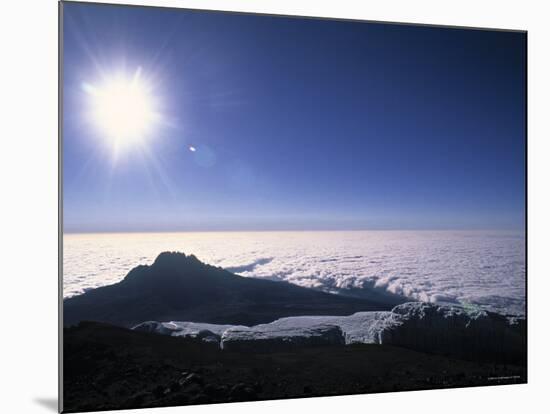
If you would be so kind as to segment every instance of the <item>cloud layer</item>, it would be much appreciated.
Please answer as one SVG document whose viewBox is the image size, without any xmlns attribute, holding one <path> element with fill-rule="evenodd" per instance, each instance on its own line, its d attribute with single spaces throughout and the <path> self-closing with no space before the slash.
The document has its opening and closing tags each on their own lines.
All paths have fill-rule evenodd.
<svg viewBox="0 0 550 414">
<path fill-rule="evenodd" d="M 68 235 L 64 236 L 64 297 L 72 296 L 93 288 L 114 283 L 122 279 L 130 269 L 139 264 L 150 264 L 160 252 L 170 250 L 194 254 L 205 262 L 222 267 L 244 276 L 282 280 L 302 286 L 338 292 L 360 294 L 362 289 L 375 287 L 416 300 L 439 303 L 460 303 L 484 308 L 502 313 L 525 314 L 525 241 L 522 234 L 513 232 L 449 231 L 356 231 L 352 232 L 260 232 L 121 234 L 102 234 Z"/>
</svg>

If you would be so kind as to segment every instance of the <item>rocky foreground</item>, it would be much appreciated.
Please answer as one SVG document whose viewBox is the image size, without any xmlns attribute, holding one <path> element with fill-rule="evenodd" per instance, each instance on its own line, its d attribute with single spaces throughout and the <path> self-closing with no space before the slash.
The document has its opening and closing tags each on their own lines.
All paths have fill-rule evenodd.
<svg viewBox="0 0 550 414">
<path fill-rule="evenodd" d="M 469 361 L 383 344 L 351 343 L 347 346 L 335 345 L 297 347 L 291 351 L 257 352 L 253 353 L 222 349 L 215 343 L 205 343 L 199 338 L 177 337 L 134 331 L 118 327 L 96 323 L 82 323 L 78 326 L 64 329 L 64 359 L 63 378 L 64 412 L 88 411 L 274 399 L 456 387 L 522 383 L 526 382 L 526 366 L 519 364 Z"/>
<path fill-rule="evenodd" d="M 147 322 L 137 325 L 134 330 L 178 337 L 196 339 L 202 342 L 213 344 L 223 350 L 250 352 L 290 351 L 301 347 L 327 345 L 372 344 L 394 345 L 424 352 L 437 353 L 460 358 L 508 362 L 523 362 L 525 358 L 525 320 L 514 319 L 482 310 L 417 302 L 412 302 L 396 306 L 390 311 L 359 312 L 348 316 L 303 316 L 282 318 L 270 323 L 251 326 L 222 325 L 188 322 Z"/>
</svg>

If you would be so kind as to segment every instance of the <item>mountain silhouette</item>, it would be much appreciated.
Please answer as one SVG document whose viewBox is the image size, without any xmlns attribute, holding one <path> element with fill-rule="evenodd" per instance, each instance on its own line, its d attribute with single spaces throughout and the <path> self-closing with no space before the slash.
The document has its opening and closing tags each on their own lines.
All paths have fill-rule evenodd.
<svg viewBox="0 0 550 414">
<path fill-rule="evenodd" d="M 394 298 L 388 299 L 387 295 L 373 293 L 369 299 L 358 298 L 326 293 L 286 283 L 239 276 L 221 268 L 205 264 L 194 256 L 175 252 L 164 252 L 159 255 L 152 265 L 140 265 L 131 270 L 121 282 L 112 285 L 101 287 L 63 301 L 64 326 L 74 325 L 84 320 L 103 322 L 129 327 L 148 320 L 167 321 L 171 320 L 250 325 L 269 322 L 282 317 L 304 315 L 347 315 L 360 311 L 389 310 L 402 299 Z"/>
</svg>

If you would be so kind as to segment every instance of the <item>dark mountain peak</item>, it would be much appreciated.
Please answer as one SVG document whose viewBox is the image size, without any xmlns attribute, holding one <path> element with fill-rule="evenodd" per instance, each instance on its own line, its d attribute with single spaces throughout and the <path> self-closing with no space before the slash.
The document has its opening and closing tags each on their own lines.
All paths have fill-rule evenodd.
<svg viewBox="0 0 550 414">
<path fill-rule="evenodd" d="M 160 267 L 162 268 L 171 267 L 175 269 L 179 269 L 191 266 L 196 267 L 210 267 L 202 262 L 194 255 L 187 255 L 182 252 L 170 251 L 166 251 L 159 254 L 153 263 L 152 267 Z"/>
<path fill-rule="evenodd" d="M 186 262 L 188 258 L 188 257 L 184 252 L 172 251 L 164 251 L 159 254 L 155 260 L 153 264 L 154 265 L 161 265 L 167 263 L 172 263 L 177 261 L 182 262 Z"/>
<path fill-rule="evenodd" d="M 194 279 L 200 279 L 207 280 L 213 277 L 230 277 L 234 275 L 220 268 L 208 265 L 199 260 L 195 255 L 187 255 L 181 252 L 161 252 L 151 265 L 140 265 L 130 271 L 121 283 L 126 284 L 156 284 L 158 289 L 162 283 L 163 288 L 169 289 L 174 288 L 176 284 L 188 282 Z"/>
<path fill-rule="evenodd" d="M 372 301 L 329 294 L 285 283 L 242 277 L 221 268 L 202 263 L 196 256 L 177 252 L 162 252 L 151 265 L 140 265 L 131 270 L 121 282 L 92 290 L 82 295 L 64 300 L 64 319 L 67 326 L 83 320 L 90 320 L 130 326 L 149 320 L 167 321 L 172 320 L 218 323 L 251 324 L 270 322 L 280 317 L 313 314 L 336 315 L 349 314 L 363 310 L 388 310 L 392 307 L 382 298 Z"/>
<path fill-rule="evenodd" d="M 178 271 L 180 272 L 188 270 L 203 270 L 212 267 L 200 261 L 195 255 L 187 255 L 182 252 L 162 252 L 157 257 L 151 267 L 154 271 L 156 269 L 165 271 L 166 270 Z"/>
</svg>

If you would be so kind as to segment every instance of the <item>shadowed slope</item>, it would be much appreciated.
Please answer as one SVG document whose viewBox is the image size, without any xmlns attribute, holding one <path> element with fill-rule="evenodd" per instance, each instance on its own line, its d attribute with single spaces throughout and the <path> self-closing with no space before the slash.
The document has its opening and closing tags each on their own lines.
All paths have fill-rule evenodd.
<svg viewBox="0 0 550 414">
<path fill-rule="evenodd" d="M 165 252 L 160 254 L 151 266 L 139 266 L 131 270 L 121 282 L 96 289 L 64 301 L 64 325 L 72 325 L 84 320 L 107 322 L 128 327 L 147 320 L 190 320 L 200 322 L 240 324 L 248 325 L 269 322 L 281 317 L 303 315 L 345 315 L 360 311 L 377 310 L 389 310 L 401 299 L 395 298 L 389 302 L 386 295 L 367 300 L 325 293 L 281 282 L 241 277 L 220 268 L 204 264 L 192 255 Z"/>
</svg>

